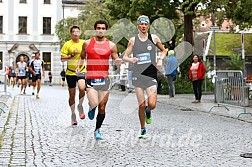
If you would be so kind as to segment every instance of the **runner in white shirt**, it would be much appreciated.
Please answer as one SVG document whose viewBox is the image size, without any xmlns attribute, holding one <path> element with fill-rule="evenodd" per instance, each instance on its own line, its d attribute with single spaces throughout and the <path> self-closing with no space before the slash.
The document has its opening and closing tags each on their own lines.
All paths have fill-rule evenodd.
<svg viewBox="0 0 252 167">
<path fill-rule="evenodd" d="M 18 84 L 21 85 L 20 95 L 21 94 L 23 90 L 23 94 L 26 94 L 25 89 L 26 91 L 27 79 L 26 81 L 27 76 L 26 78 L 27 63 L 25 62 L 24 61 L 24 57 L 22 56 L 20 56 L 20 61 L 16 64 L 16 68 L 18 79 Z"/>
<path fill-rule="evenodd" d="M 32 80 L 32 84 L 35 88 L 36 86 L 36 82 L 37 84 L 37 93 L 36 98 L 39 99 L 39 94 L 41 82 L 41 74 L 44 78 L 45 77 L 44 68 L 44 64 L 43 60 L 40 59 L 40 53 L 38 52 L 35 53 L 35 58 L 32 60 L 29 68 L 33 75 Z"/>
</svg>

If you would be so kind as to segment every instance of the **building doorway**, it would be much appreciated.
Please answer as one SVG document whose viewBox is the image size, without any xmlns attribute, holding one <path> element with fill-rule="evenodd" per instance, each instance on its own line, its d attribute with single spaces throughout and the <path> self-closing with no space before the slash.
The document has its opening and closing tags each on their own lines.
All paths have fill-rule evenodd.
<svg viewBox="0 0 252 167">
<path fill-rule="evenodd" d="M 25 53 L 19 53 L 17 57 L 16 58 L 15 63 L 19 62 L 20 61 L 20 57 L 23 56 L 24 58 L 25 63 L 26 62 L 30 60 L 29 54 Z"/>
</svg>

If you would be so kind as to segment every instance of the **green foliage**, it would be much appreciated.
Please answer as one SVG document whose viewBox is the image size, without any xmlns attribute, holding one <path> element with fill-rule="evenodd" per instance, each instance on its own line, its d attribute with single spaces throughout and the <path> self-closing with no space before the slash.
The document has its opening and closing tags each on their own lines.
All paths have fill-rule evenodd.
<svg viewBox="0 0 252 167">
<path fill-rule="evenodd" d="M 138 16 L 145 14 L 144 15 L 150 16 L 149 17 L 151 21 L 151 22 L 157 18 L 161 17 L 165 17 L 169 19 L 178 19 L 178 15 L 176 12 L 176 8 L 179 4 L 179 0 L 176 0 L 172 2 L 165 0 L 107 0 L 106 3 L 109 10 L 110 8 L 110 14 L 112 18 L 117 20 L 122 18 L 126 18 L 131 20 L 132 22 L 137 20 Z"/>
<path fill-rule="evenodd" d="M 251 0 L 228 0 L 228 2 L 226 8 L 226 16 L 231 19 L 235 24 L 241 26 L 238 28 L 242 29 L 246 28 L 250 28 L 252 24 L 252 14 L 251 10 L 252 2 Z"/>
<path fill-rule="evenodd" d="M 59 41 L 60 43 L 61 48 L 65 42 L 71 39 L 70 30 L 70 28 L 74 25 L 78 25 L 78 26 L 82 23 L 80 23 L 77 18 L 65 18 L 67 19 L 63 19 L 56 24 L 56 28 L 54 29 L 56 29 L 55 33 L 56 33 L 60 41 Z M 83 37 L 83 33 L 82 36 L 80 37 Z"/>
<path fill-rule="evenodd" d="M 242 70 L 243 68 L 243 62 L 241 56 L 241 55 L 236 54 L 236 55 L 234 54 L 229 56 L 230 59 L 226 59 L 228 60 L 224 59 L 224 60 L 227 65 L 227 69 L 230 70 Z"/>
<path fill-rule="evenodd" d="M 100 19 L 104 19 L 108 21 L 110 24 L 110 17 L 108 14 L 108 10 L 105 4 L 104 5 L 104 0 L 89 0 L 84 7 L 80 8 L 81 12 L 77 18 L 70 17 L 63 19 L 56 24 L 56 33 L 60 41 L 59 40 L 61 47 L 67 41 L 71 39 L 70 32 L 70 30 L 71 26 L 76 25 L 80 26 L 81 32 L 82 32 L 80 38 L 82 39 L 86 39 L 91 37 L 84 34 L 85 29 L 86 30 L 94 30 L 93 26 L 96 20 Z"/>
</svg>

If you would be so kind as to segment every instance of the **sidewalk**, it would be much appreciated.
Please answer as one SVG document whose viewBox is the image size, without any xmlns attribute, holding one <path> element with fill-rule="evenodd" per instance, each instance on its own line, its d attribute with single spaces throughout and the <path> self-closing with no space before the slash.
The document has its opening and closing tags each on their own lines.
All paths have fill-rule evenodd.
<svg viewBox="0 0 252 167">
<path fill-rule="evenodd" d="M 176 106 L 180 107 L 180 110 L 187 111 L 198 111 L 217 115 L 236 119 L 247 122 L 252 123 L 252 115 L 248 114 L 243 114 L 238 117 L 240 118 L 237 118 L 239 114 L 244 112 L 244 109 L 240 107 L 230 106 L 226 106 L 229 110 L 229 111 L 224 107 L 222 106 L 218 107 L 218 104 L 214 102 L 214 95 L 202 95 L 202 98 L 201 103 L 191 103 L 194 99 L 194 95 L 192 94 L 176 94 L 174 98 L 169 98 L 168 95 L 158 95 L 158 100 L 159 102 L 163 102 L 169 105 Z M 246 107 L 246 112 L 248 113 L 252 113 L 252 107 Z M 212 108 L 211 112 L 209 112 L 211 108 Z"/>
</svg>

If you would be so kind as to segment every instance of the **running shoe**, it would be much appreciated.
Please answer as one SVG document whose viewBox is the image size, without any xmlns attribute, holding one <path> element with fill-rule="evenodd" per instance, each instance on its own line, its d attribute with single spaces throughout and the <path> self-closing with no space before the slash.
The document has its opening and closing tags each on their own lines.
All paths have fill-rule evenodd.
<svg viewBox="0 0 252 167">
<path fill-rule="evenodd" d="M 85 119 L 85 117 L 84 110 L 82 105 L 78 105 L 77 107 L 79 112 L 79 115 L 80 119 Z"/>
<path fill-rule="evenodd" d="M 151 110 L 150 111 L 146 105 L 145 112 L 145 116 L 146 114 L 145 119 L 147 124 L 151 124 L 152 121 Z"/>
<path fill-rule="evenodd" d="M 36 93 L 32 92 L 32 96 L 33 95 Z"/>
<path fill-rule="evenodd" d="M 36 99 L 40 99 L 39 95 L 37 93 L 36 98 Z"/>
<path fill-rule="evenodd" d="M 71 117 L 71 121 L 72 125 L 77 125 L 76 115 L 74 114 L 72 114 Z"/>
<path fill-rule="evenodd" d="M 146 139 L 146 128 L 142 128 L 141 131 L 141 133 L 139 137 L 141 139 Z"/>
<path fill-rule="evenodd" d="M 99 129 L 97 129 L 94 133 L 95 139 L 98 140 L 102 140 L 103 138 L 101 134 Z"/>
<path fill-rule="evenodd" d="M 96 107 L 92 109 L 90 107 L 89 109 L 88 116 L 90 120 L 93 120 L 94 119 Z"/>
</svg>

